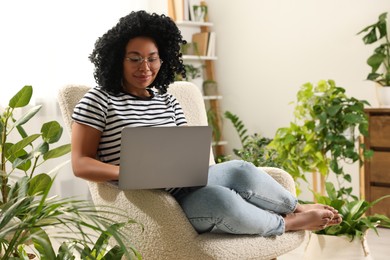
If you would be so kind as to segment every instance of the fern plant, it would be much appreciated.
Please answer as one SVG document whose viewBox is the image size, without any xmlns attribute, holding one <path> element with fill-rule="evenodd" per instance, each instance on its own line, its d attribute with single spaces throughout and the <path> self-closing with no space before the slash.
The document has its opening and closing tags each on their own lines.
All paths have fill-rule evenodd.
<svg viewBox="0 0 390 260">
<path fill-rule="evenodd" d="M 236 115 L 228 111 L 225 112 L 225 117 L 231 121 L 239 137 L 242 147 L 239 149 L 234 148 L 233 151 L 235 155 L 246 161 L 251 162 L 256 166 L 280 167 L 280 164 L 276 161 L 277 155 L 275 150 L 268 147 L 268 145 L 272 140 L 272 139 L 264 137 L 256 133 L 252 135 L 248 135 L 247 132 L 248 132 L 244 124 L 240 118 Z"/>
</svg>

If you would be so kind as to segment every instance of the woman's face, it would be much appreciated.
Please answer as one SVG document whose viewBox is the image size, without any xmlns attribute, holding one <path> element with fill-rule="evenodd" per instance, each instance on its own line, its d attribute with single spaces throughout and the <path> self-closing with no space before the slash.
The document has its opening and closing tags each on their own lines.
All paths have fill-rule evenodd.
<svg viewBox="0 0 390 260">
<path fill-rule="evenodd" d="M 123 86 L 125 91 L 134 95 L 141 97 L 148 97 L 150 94 L 145 90 L 155 79 L 159 71 L 162 62 L 160 59 L 157 46 L 153 39 L 145 37 L 137 37 L 132 39 L 127 43 L 123 63 Z"/>
</svg>

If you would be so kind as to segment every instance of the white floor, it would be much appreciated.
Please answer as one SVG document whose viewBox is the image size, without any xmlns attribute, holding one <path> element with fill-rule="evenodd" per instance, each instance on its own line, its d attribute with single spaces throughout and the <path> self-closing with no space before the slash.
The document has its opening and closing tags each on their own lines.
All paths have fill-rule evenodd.
<svg viewBox="0 0 390 260">
<path fill-rule="evenodd" d="M 379 236 L 376 235 L 376 233 L 370 230 L 367 237 L 368 245 L 371 256 L 373 260 L 386 260 L 390 259 L 390 229 L 378 228 Z M 302 259 L 303 257 L 305 245 L 306 245 L 308 236 L 306 236 L 306 239 L 300 247 L 295 250 L 288 253 L 282 256 L 278 257 L 278 260 L 291 260 Z M 336 259 L 331 259 L 334 260 Z M 349 259 L 344 259 L 347 260 Z"/>
</svg>

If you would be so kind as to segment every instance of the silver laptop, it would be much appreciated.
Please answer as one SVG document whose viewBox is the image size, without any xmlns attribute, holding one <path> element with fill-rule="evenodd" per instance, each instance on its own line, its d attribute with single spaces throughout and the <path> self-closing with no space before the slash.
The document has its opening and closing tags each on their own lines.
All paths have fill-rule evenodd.
<svg viewBox="0 0 390 260">
<path fill-rule="evenodd" d="M 119 188 L 123 190 L 138 189 L 148 189 L 203 186 L 207 184 L 212 131 L 210 126 L 187 126 L 183 127 L 126 127 L 122 130 L 119 181 Z"/>
</svg>

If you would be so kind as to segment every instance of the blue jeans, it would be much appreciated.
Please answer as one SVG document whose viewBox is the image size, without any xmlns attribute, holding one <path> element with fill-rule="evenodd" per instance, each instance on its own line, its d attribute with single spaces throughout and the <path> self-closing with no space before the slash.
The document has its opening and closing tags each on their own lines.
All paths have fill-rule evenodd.
<svg viewBox="0 0 390 260">
<path fill-rule="evenodd" d="M 209 173 L 208 185 L 197 189 L 181 196 L 178 200 L 187 217 L 198 233 L 210 232 L 214 227 L 226 233 L 239 234 L 255 234 L 263 236 L 283 235 L 285 229 L 284 218 L 280 215 L 293 212 L 297 205 L 297 199 L 288 191 L 269 175 L 250 163 L 239 160 L 234 160 L 210 166 Z"/>
</svg>

